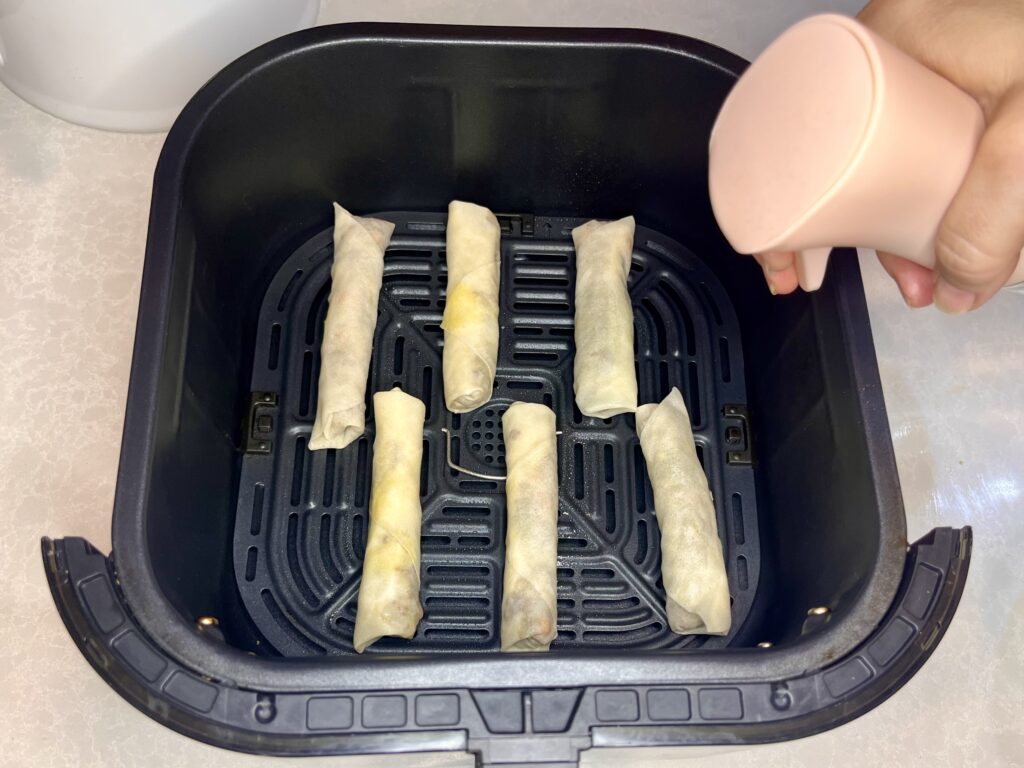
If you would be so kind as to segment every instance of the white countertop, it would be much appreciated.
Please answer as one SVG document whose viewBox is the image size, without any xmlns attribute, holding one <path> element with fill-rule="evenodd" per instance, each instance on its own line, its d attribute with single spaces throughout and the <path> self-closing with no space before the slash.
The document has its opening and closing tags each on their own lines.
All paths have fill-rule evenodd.
<svg viewBox="0 0 1024 768">
<path fill-rule="evenodd" d="M 5 523 L 0 529 L 0 577 L 6 609 L 0 616 L 0 688 L 8 709 L 0 735 L 0 765 L 27 766 L 266 766 L 471 765 L 470 757 L 446 755 L 272 760 L 222 751 L 182 737 L 134 710 L 101 680 L 77 650 L 55 611 L 41 566 L 40 536 L 80 535 L 109 552 L 109 527 L 145 242 L 152 173 L 164 136 L 105 133 L 67 124 L 34 109 L 0 86 L 0 396 L 8 424 L 0 432 L 0 495 Z M 950 629 L 927 664 L 902 690 L 875 710 L 836 730 L 795 742 L 742 749 L 605 750 L 586 753 L 583 765 L 668 764 L 688 756 L 692 766 L 810 766 L 1024 764 L 1024 490 L 1024 295 L 1005 294 L 967 317 L 949 318 L 932 309 L 910 311 L 873 257 L 862 260 L 875 344 L 903 489 L 911 541 L 938 525 L 974 526 L 974 554 L 963 599 Z M 650 27 L 702 37 L 750 57 L 799 16 L 831 8 L 855 12 L 860 0 L 703 3 L 696 1 L 618 3 L 520 0 L 400 2 L 370 13 L 326 0 L 321 21 L 368 19 L 465 23 Z"/>
</svg>

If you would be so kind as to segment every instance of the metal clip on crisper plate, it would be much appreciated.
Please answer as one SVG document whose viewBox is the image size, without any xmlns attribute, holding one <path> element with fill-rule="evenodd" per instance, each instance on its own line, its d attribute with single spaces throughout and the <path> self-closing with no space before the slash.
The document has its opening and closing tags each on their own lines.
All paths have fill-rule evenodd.
<svg viewBox="0 0 1024 768">
<path fill-rule="evenodd" d="M 448 467 L 456 471 L 476 478 L 495 481 L 506 481 L 507 475 L 493 475 L 481 473 L 468 469 L 457 464 L 453 460 L 451 450 L 451 431 L 446 427 L 442 427 L 441 430 L 446 436 L 446 462 Z M 556 436 L 562 435 L 562 431 L 556 431 Z"/>
</svg>

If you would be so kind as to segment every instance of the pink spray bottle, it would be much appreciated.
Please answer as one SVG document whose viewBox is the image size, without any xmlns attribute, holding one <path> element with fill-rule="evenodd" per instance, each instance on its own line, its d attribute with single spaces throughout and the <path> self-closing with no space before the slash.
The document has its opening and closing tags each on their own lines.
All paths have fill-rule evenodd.
<svg viewBox="0 0 1024 768">
<path fill-rule="evenodd" d="M 934 240 L 943 216 L 969 168 L 986 123 L 977 101 L 852 19 L 827 13 L 797 23 L 770 45 L 737 82 L 720 111 L 709 142 L 709 186 L 714 213 L 725 236 L 739 253 L 797 250 L 797 270 L 801 287 L 813 291 L 821 286 L 832 246 L 853 246 L 888 251 L 929 267 L 935 263 Z M 1024 282 L 1024 257 L 1007 283 Z"/>
</svg>

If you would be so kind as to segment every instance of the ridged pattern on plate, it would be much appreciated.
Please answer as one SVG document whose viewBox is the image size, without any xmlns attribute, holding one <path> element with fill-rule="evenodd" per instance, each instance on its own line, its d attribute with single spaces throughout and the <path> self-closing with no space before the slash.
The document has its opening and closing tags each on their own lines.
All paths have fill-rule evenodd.
<svg viewBox="0 0 1024 768">
<path fill-rule="evenodd" d="M 426 402 L 421 493 L 423 507 L 421 593 L 425 614 L 412 641 L 384 637 L 367 652 L 473 652 L 498 650 L 504 532 L 504 484 L 457 473 L 446 466 L 443 425 L 452 431 L 453 460 L 480 473 L 506 473 L 500 416 L 515 399 L 542 402 L 555 409 L 559 430 L 560 509 L 558 531 L 558 636 L 551 650 L 610 646 L 639 649 L 726 645 L 731 638 L 680 637 L 667 630 L 660 570 L 660 543 L 649 486 L 632 414 L 601 420 L 580 415 L 572 394 L 574 253 L 569 233 L 576 220 L 537 218 L 533 237 L 502 237 L 501 349 L 493 400 L 473 413 L 457 415 L 445 411 L 441 378 L 442 320 L 446 281 L 443 216 L 395 214 L 396 231 L 386 257 L 367 401 L 367 432 L 344 450 L 307 451 L 306 445 L 316 409 L 320 343 L 329 289 L 331 231 L 320 232 L 285 260 L 262 301 L 251 389 L 280 393 L 271 454 L 243 457 L 235 535 L 235 571 L 242 598 L 257 627 L 276 651 L 289 656 L 350 652 L 367 529 L 373 435 L 372 392 L 398 386 Z M 728 564 L 736 634 L 749 610 L 758 579 L 758 543 L 752 469 L 726 464 L 722 404 L 745 402 L 738 330 L 728 300 L 707 268 L 679 244 L 639 227 L 629 285 L 634 307 L 640 402 L 658 401 L 676 385 L 690 408 L 699 455 L 709 474 Z"/>
</svg>

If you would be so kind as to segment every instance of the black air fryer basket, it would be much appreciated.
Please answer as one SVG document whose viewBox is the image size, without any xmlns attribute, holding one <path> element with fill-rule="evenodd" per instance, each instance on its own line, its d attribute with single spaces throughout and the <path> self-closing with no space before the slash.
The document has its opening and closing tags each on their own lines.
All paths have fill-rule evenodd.
<svg viewBox="0 0 1024 768">
<path fill-rule="evenodd" d="M 114 551 L 107 558 L 81 539 L 43 540 L 44 561 L 56 604 L 81 651 L 110 685 L 146 714 L 192 737 L 232 749 L 271 754 L 326 754 L 470 749 L 483 764 L 573 765 L 588 747 L 765 742 L 808 735 L 853 719 L 890 696 L 925 662 L 953 616 L 966 577 L 971 531 L 938 529 L 910 547 L 857 260 L 836 258 L 820 292 L 773 299 L 752 259 L 733 254 L 714 224 L 706 189 L 708 135 L 716 113 L 744 62 L 700 41 L 652 32 L 345 25 L 309 30 L 269 43 L 226 68 L 191 101 L 169 134 L 157 169 L 113 522 Z M 351 642 L 366 533 L 374 425 L 345 450 L 309 452 L 332 250 L 330 203 L 336 200 L 355 212 L 392 219 L 368 394 L 398 385 L 425 401 L 421 622 L 413 640 L 386 638 L 356 657 Z M 679 386 L 691 413 L 697 448 L 714 496 L 733 600 L 733 629 L 727 637 L 681 637 L 666 627 L 657 522 L 631 414 L 604 420 L 580 416 L 572 395 L 574 253 L 569 230 L 583 220 L 634 214 L 638 223 L 629 288 L 634 307 L 640 401 L 652 402 Z M 452 469 L 442 427 L 451 431 L 451 461 L 480 474 L 504 474 L 500 416 L 513 400 L 544 402 L 556 411 L 559 430 L 558 635 L 547 655 L 498 653 L 505 524 L 503 484 Z M 446 412 L 440 376 L 446 206 L 451 199 L 473 200 L 498 211 L 502 229 L 501 344 L 494 399 L 471 414 Z"/>
</svg>

